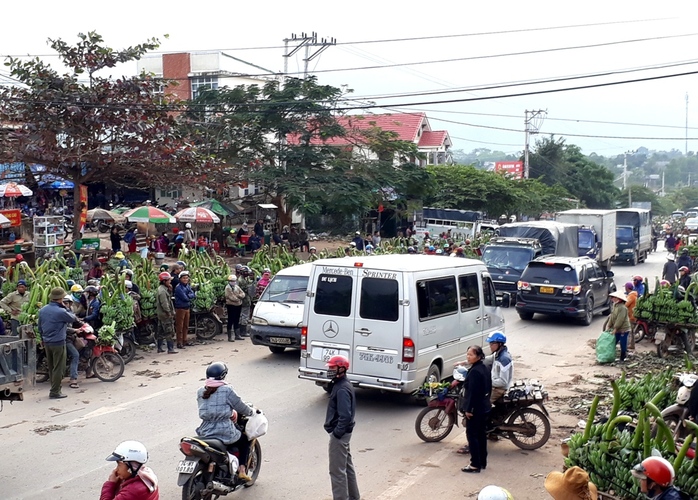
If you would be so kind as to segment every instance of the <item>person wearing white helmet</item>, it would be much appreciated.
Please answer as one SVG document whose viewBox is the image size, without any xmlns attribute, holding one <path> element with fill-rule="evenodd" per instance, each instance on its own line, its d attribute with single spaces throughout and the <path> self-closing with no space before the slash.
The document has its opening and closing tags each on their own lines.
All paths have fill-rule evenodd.
<svg viewBox="0 0 698 500">
<path fill-rule="evenodd" d="M 671 253 L 667 254 L 667 259 L 663 267 L 662 278 L 668 281 L 673 285 L 678 279 L 679 274 L 678 270 L 678 266 L 675 261 L 675 256 Z"/>
<path fill-rule="evenodd" d="M 513 500 L 513 497 L 509 491 L 501 487 L 493 485 L 489 485 L 480 490 L 478 495 L 477 500 Z"/>
<path fill-rule="evenodd" d="M 187 247 L 191 247 L 193 246 L 195 241 L 194 234 L 193 232 L 191 223 L 186 223 L 185 225 L 184 238 L 184 245 Z"/>
<path fill-rule="evenodd" d="M 138 441 L 124 441 L 118 445 L 106 459 L 108 461 L 118 462 L 116 468 L 112 470 L 107 481 L 102 486 L 100 500 L 159 500 L 159 490 L 157 477 L 153 471 L 145 465 L 149 459 L 146 447 Z"/>
</svg>

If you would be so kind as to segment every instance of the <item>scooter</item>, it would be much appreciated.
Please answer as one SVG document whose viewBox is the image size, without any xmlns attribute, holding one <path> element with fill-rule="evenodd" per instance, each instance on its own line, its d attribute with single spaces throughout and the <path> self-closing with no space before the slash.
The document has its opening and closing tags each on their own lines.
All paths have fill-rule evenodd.
<svg viewBox="0 0 698 500">
<path fill-rule="evenodd" d="M 225 444 L 218 440 L 204 437 L 183 437 L 179 443 L 180 450 L 185 456 L 184 460 L 180 461 L 177 467 L 178 477 L 178 486 L 182 487 L 182 499 L 187 500 L 208 500 L 229 494 L 241 488 L 253 486 L 260 472 L 262 464 L 262 455 L 261 446 L 258 439 L 250 439 L 250 450 L 246 466 L 248 475 L 253 479 L 246 482 L 238 478 L 239 455 L 235 449 L 231 454 Z M 238 416 L 238 425 L 243 431 L 247 423 L 247 418 L 243 416 Z"/>
<path fill-rule="evenodd" d="M 220 318 L 213 309 L 204 311 L 193 308 L 190 314 L 190 319 L 188 329 L 190 334 L 194 333 L 199 340 L 211 340 L 217 335 L 221 334 L 223 330 L 223 324 Z"/>
<path fill-rule="evenodd" d="M 684 424 L 684 420 L 689 417 L 688 402 L 690 398 L 692 389 L 698 380 L 698 375 L 690 373 L 682 373 L 674 376 L 680 385 L 675 404 L 664 409 L 661 414 L 665 422 L 673 433 L 675 439 L 684 438 L 691 432 Z"/>
<path fill-rule="evenodd" d="M 503 398 L 497 401 L 493 407 L 487 425 L 487 437 L 502 437 L 510 440 L 518 447 L 525 450 L 533 450 L 542 447 L 549 439 L 551 432 L 549 415 L 543 403 L 548 397 L 541 384 L 535 380 L 525 381 L 517 381 Z M 454 380 L 449 386 L 429 395 L 427 406 L 418 415 L 415 422 L 415 432 L 424 442 L 437 442 L 443 440 L 451 431 L 454 425 L 458 426 L 459 408 L 464 394 L 467 371 L 464 367 L 457 367 L 453 373 Z M 530 407 L 537 405 L 541 410 Z"/>
</svg>

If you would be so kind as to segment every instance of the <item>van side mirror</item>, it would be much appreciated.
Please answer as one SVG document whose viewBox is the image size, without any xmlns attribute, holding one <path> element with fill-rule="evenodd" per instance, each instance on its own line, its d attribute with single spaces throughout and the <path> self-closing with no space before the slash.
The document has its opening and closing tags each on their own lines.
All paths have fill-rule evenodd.
<svg viewBox="0 0 698 500">
<path fill-rule="evenodd" d="M 497 306 L 505 308 L 509 308 L 511 304 L 511 296 L 509 292 L 503 292 L 502 296 L 499 298 L 497 298 Z"/>
<path fill-rule="evenodd" d="M 611 271 L 606 271 L 606 273 L 607 277 L 611 278 L 614 277 L 614 273 Z"/>
</svg>

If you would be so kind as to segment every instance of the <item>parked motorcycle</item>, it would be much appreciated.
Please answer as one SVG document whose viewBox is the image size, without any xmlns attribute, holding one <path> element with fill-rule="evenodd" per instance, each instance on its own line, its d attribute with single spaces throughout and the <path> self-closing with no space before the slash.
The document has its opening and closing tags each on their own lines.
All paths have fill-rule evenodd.
<svg viewBox="0 0 698 500">
<path fill-rule="evenodd" d="M 125 364 L 127 364 L 135 358 L 137 351 L 137 343 L 132 329 L 118 333 L 118 344 L 115 346 L 118 352 L 123 359 Z"/>
<path fill-rule="evenodd" d="M 654 341 L 656 345 L 657 352 L 657 356 L 661 358 L 665 358 L 669 356 L 671 347 L 679 350 L 683 350 L 691 357 L 696 345 L 695 337 L 696 331 L 692 326 L 677 324 L 667 324 L 658 326 L 654 337 Z"/>
<path fill-rule="evenodd" d="M 690 398 L 691 392 L 698 379 L 698 375 L 690 373 L 682 373 L 675 376 L 680 386 L 677 395 L 676 402 L 663 410 L 661 413 L 665 422 L 673 433 L 675 439 L 684 438 L 691 432 L 683 423 L 689 416 L 688 402 Z"/>
<path fill-rule="evenodd" d="M 180 461 L 177 467 L 178 477 L 178 486 L 182 487 L 182 500 L 208 500 L 229 494 L 243 487 L 249 487 L 254 485 L 261 469 L 262 463 L 262 451 L 258 439 L 250 440 L 250 450 L 246 466 L 248 474 L 253 480 L 246 482 L 238 478 L 237 472 L 239 465 L 238 455 L 229 453 L 225 444 L 218 440 L 197 436 L 182 438 L 179 446 L 181 452 L 185 455 L 185 459 Z M 243 416 L 238 416 L 238 425 L 244 430 L 247 423 L 247 418 Z"/>
<path fill-rule="evenodd" d="M 654 338 L 656 331 L 656 326 L 654 323 L 638 318 L 634 327 L 632 331 L 636 343 L 641 341 L 646 338 L 651 342 L 654 342 Z"/>
<path fill-rule="evenodd" d="M 125 365 L 124 361 L 114 346 L 102 345 L 97 344 L 97 338 L 94 334 L 94 330 L 89 324 L 85 324 L 78 329 L 82 332 L 80 336 L 85 340 L 86 344 L 79 352 L 80 357 L 78 369 L 86 372 L 90 369 L 99 380 L 106 382 L 111 382 L 115 381 L 123 375 Z M 49 371 L 45 351 L 40 345 L 37 349 L 37 361 L 36 378 L 37 382 L 43 382 L 49 379 Z"/>
<path fill-rule="evenodd" d="M 533 379 L 527 382 L 517 381 L 506 395 L 493 406 L 487 426 L 488 437 L 502 437 L 510 440 L 518 447 L 525 450 L 533 450 L 542 447 L 549 439 L 551 432 L 549 415 L 543 403 L 547 398 L 547 392 L 543 391 L 543 386 Z M 461 367 L 455 369 L 453 374 L 454 380 L 449 387 L 438 390 L 430 396 L 426 407 L 418 415 L 415 422 L 415 432 L 424 442 L 437 442 L 443 440 L 451 431 L 454 425 L 458 426 L 459 415 L 464 416 L 458 409 L 464 393 L 467 370 Z M 541 409 L 532 408 L 535 404 Z"/>
<path fill-rule="evenodd" d="M 213 309 L 205 311 L 194 309 L 191 310 L 188 331 L 189 334 L 195 334 L 198 339 L 203 340 L 211 340 L 217 335 L 221 334 L 223 330 L 223 324 L 219 316 Z"/>
</svg>

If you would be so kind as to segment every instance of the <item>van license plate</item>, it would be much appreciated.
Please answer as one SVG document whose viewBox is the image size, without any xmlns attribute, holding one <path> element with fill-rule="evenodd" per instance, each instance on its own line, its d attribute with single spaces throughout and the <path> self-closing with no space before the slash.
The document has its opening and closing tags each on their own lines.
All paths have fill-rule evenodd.
<svg viewBox="0 0 698 500">
<path fill-rule="evenodd" d="M 326 362 L 332 357 L 340 354 L 340 350 L 336 349 L 330 349 L 324 348 L 323 351 L 322 356 L 322 360 Z"/>
<path fill-rule="evenodd" d="M 394 364 L 394 358 L 393 356 L 381 354 L 359 352 L 359 360 L 364 361 L 389 364 Z"/>
<path fill-rule="evenodd" d="M 291 344 L 291 339 L 289 338 L 275 337 L 270 337 L 269 339 L 270 343 L 277 344 Z"/>
<path fill-rule="evenodd" d="M 539 290 L 541 292 L 539 293 L 553 294 L 555 290 L 553 287 L 545 287 L 541 286 Z"/>
<path fill-rule="evenodd" d="M 177 472 L 185 474 L 192 474 L 194 471 L 198 462 L 195 460 L 183 460 L 179 462 L 177 468 Z"/>
</svg>

